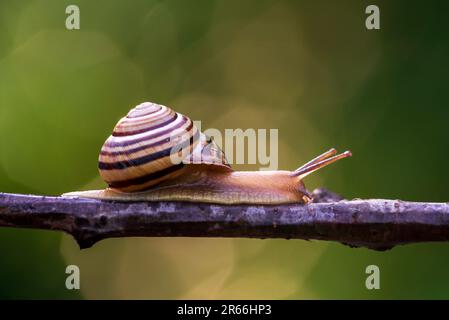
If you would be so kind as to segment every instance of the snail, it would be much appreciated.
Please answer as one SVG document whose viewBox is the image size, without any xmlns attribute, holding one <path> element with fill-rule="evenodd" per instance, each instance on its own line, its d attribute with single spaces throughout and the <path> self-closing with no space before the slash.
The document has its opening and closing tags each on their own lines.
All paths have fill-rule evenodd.
<svg viewBox="0 0 449 320">
<path fill-rule="evenodd" d="M 350 150 L 336 156 L 336 149 L 331 149 L 308 162 L 294 171 L 234 171 L 226 160 L 225 156 L 213 139 L 200 132 L 189 118 L 165 106 L 153 103 L 145 102 L 132 109 L 118 122 L 109 138 L 105 141 L 99 156 L 99 173 L 109 187 L 103 190 L 80 191 L 67 193 L 63 195 L 107 200 L 130 201 L 184 201 L 226 204 L 260 204 L 307 203 L 312 200 L 312 196 L 306 189 L 302 179 L 311 173 L 340 159 L 351 156 Z"/>
</svg>

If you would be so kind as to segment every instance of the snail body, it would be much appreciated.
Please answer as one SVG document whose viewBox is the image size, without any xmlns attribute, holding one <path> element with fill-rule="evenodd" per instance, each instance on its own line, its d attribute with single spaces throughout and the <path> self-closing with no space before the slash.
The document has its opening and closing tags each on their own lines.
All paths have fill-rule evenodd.
<svg viewBox="0 0 449 320">
<path fill-rule="evenodd" d="M 225 156 L 215 143 L 198 130 L 189 118 L 161 105 L 145 102 L 132 109 L 115 127 L 112 134 L 103 145 L 99 157 L 99 167 L 100 175 L 109 187 L 103 190 L 97 190 L 73 192 L 63 195 L 107 200 L 130 201 L 184 201 L 229 204 L 263 204 L 308 203 L 313 197 L 308 193 L 302 180 L 307 175 L 333 162 L 351 155 L 349 151 L 336 155 L 336 150 L 332 149 L 315 158 L 294 171 L 234 171 L 228 163 Z"/>
</svg>

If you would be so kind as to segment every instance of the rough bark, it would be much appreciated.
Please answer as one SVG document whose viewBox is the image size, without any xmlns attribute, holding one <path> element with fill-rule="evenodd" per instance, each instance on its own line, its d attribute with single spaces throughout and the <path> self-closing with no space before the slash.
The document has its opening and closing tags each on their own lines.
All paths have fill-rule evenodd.
<svg viewBox="0 0 449 320">
<path fill-rule="evenodd" d="M 120 202 L 73 198 L 12 194 L 0 193 L 0 226 L 54 230 L 63 231 L 72 235 L 81 248 L 87 248 L 104 238 L 140 236 L 145 237 L 215 237 L 310 239 L 336 241 L 353 246 L 360 246 L 378 250 L 385 250 L 400 244 L 437 241 L 449 241 L 449 203 L 432 203 L 377 199 L 348 201 L 335 194 L 324 189 L 314 190 L 315 202 L 307 205 L 290 204 L 286 205 L 225 205 L 179 202 Z"/>
</svg>

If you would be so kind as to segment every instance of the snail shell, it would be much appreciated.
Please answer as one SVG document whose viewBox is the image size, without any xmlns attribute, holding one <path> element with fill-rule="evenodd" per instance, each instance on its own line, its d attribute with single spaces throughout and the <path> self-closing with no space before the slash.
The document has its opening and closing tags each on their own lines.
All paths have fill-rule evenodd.
<svg viewBox="0 0 449 320">
<path fill-rule="evenodd" d="M 185 164 L 191 163 L 212 165 L 223 171 L 232 171 L 223 153 L 213 141 L 200 132 L 191 119 L 165 106 L 153 103 L 146 102 L 137 106 L 118 122 L 109 138 L 105 141 L 99 156 L 99 169 L 102 179 L 112 188 L 125 192 L 143 191 L 169 179 L 173 179 L 180 175 Z"/>
</svg>

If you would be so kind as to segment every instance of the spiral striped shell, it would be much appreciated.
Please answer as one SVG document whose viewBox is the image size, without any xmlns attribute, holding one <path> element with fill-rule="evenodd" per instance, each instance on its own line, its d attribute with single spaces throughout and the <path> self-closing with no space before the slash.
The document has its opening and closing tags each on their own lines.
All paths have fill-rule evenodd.
<svg viewBox="0 0 449 320">
<path fill-rule="evenodd" d="M 130 110 L 128 114 L 117 123 L 111 136 L 105 141 L 99 156 L 99 169 L 101 177 L 110 187 L 125 192 L 135 192 L 147 190 L 166 180 L 175 178 L 182 172 L 182 168 L 188 164 L 209 164 L 225 170 L 232 170 L 227 162 L 223 153 L 213 141 L 200 132 L 189 118 L 165 106 L 152 103 L 145 102 Z"/>
</svg>

